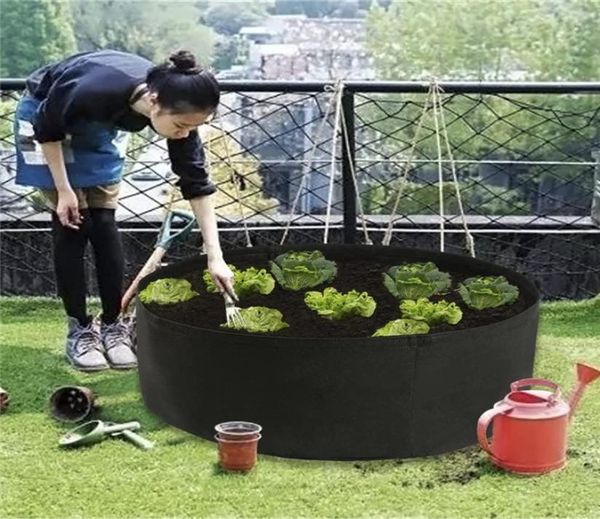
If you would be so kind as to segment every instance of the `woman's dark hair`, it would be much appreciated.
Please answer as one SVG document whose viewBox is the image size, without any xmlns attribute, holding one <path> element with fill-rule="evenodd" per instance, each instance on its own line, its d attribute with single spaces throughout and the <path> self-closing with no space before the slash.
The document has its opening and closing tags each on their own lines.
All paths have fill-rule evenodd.
<svg viewBox="0 0 600 519">
<path fill-rule="evenodd" d="M 159 104 L 166 109 L 175 113 L 188 113 L 200 110 L 214 110 L 218 106 L 220 97 L 219 87 L 216 79 L 212 73 L 199 67 L 193 54 L 189 51 L 181 50 L 169 56 L 170 61 L 154 67 L 148 71 L 146 81 L 149 90 L 157 94 Z"/>
</svg>

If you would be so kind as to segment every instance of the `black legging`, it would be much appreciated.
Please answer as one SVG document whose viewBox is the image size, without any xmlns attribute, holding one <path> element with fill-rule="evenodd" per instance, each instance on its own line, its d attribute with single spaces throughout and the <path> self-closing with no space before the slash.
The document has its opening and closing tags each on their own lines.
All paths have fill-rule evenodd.
<svg viewBox="0 0 600 519">
<path fill-rule="evenodd" d="M 94 251 L 98 284 L 103 312 L 102 320 L 107 323 L 113 322 L 119 316 L 123 281 L 124 259 L 122 246 L 115 219 L 115 209 L 93 209 L 79 211 L 84 219 L 78 231 L 62 226 L 56 214 L 53 212 L 52 223 L 54 250 L 54 261 L 58 293 L 62 299 L 67 315 L 77 318 L 83 325 L 89 321 L 86 308 L 86 298 L 87 292 L 85 274 L 84 256 L 86 244 L 89 238 Z"/>
</svg>

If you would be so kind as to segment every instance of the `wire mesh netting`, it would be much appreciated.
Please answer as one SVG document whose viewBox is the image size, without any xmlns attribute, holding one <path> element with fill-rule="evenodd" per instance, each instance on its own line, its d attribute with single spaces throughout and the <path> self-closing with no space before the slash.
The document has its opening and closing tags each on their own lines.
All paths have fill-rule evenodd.
<svg viewBox="0 0 600 519">
<path fill-rule="evenodd" d="M 600 292 L 600 230 L 591 215 L 595 174 L 599 179 L 598 153 L 600 134 L 600 85 L 589 84 L 575 92 L 566 86 L 551 93 L 533 85 L 519 93 L 503 88 L 446 87 L 440 99 L 452 155 L 438 151 L 435 118 L 426 88 L 409 88 L 347 83 L 342 93 L 328 84 L 224 83 L 225 92 L 217 119 L 200 130 L 207 157 L 207 167 L 219 191 L 214 195 L 223 248 L 280 243 L 288 226 L 287 243 L 321 242 L 327 234 L 332 242 L 371 240 L 380 244 L 392 216 L 392 245 L 439 249 L 442 229 L 446 252 L 466 253 L 463 219 L 459 213 L 458 187 L 467 225 L 474 238 L 477 256 L 523 272 L 536 282 L 546 298 L 584 298 Z M 54 292 L 49 214 L 39 193 L 15 184 L 15 158 L 12 125 L 20 90 L 15 84 L 3 88 L 0 116 L 1 159 L 0 174 L 2 294 L 46 294 Z M 167 156 L 165 142 L 149 130 L 131 135 L 117 214 L 126 252 L 128 276 L 132 276 L 150 254 L 171 197 L 176 207 L 189 208 L 179 195 Z M 197 252 L 200 235 L 196 234 L 168 254 L 171 260 Z M 401 193 L 396 212 L 393 207 L 399 189 Z M 453 183 L 452 165 L 458 181 Z"/>
</svg>

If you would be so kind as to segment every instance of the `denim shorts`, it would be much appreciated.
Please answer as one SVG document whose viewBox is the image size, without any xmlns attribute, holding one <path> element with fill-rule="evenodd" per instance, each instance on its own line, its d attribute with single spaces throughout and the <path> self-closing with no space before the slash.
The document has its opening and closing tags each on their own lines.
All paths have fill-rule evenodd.
<svg viewBox="0 0 600 519">
<path fill-rule="evenodd" d="M 115 128 L 109 124 L 92 121 L 81 121 L 71 125 L 65 139 L 61 142 L 67 175 L 70 185 L 74 188 L 89 188 L 99 186 L 112 186 L 121 181 L 129 134 Z M 14 127 L 17 169 L 15 180 L 16 184 L 36 187 L 47 190 L 53 189 L 55 185 L 40 144 L 35 138 L 33 125 L 35 116 L 42 101 L 25 93 L 20 100 L 16 109 Z"/>
</svg>

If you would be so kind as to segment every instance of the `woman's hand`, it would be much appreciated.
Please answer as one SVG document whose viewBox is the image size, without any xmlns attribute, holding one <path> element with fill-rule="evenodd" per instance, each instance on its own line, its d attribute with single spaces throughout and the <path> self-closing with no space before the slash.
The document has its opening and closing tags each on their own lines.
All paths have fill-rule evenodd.
<svg viewBox="0 0 600 519">
<path fill-rule="evenodd" d="M 204 249 L 207 255 L 207 267 L 218 290 L 222 293 L 228 293 L 234 301 L 239 301 L 234 290 L 234 275 L 223 259 L 223 255 L 220 247 L 216 216 L 213 204 L 211 200 L 211 196 L 198 196 L 189 200 L 201 230 L 204 244 Z"/>
<path fill-rule="evenodd" d="M 227 292 L 236 302 L 238 299 L 234 289 L 234 275 L 221 256 L 213 259 L 208 259 L 208 269 L 216 286 L 221 293 Z"/>
<path fill-rule="evenodd" d="M 41 144 L 44 156 L 47 162 L 58 194 L 58 198 L 56 212 L 60 222 L 64 226 L 76 230 L 78 230 L 82 220 L 79 210 L 79 205 L 78 200 L 69 182 L 63 156 L 62 144 L 59 140 L 54 142 L 45 142 Z"/>
<path fill-rule="evenodd" d="M 56 212 L 60 221 L 63 226 L 73 229 L 78 230 L 79 226 L 82 222 L 82 218 L 79 212 L 79 203 L 76 195 L 72 189 L 67 189 L 65 190 L 58 191 L 58 200 Z"/>
</svg>

